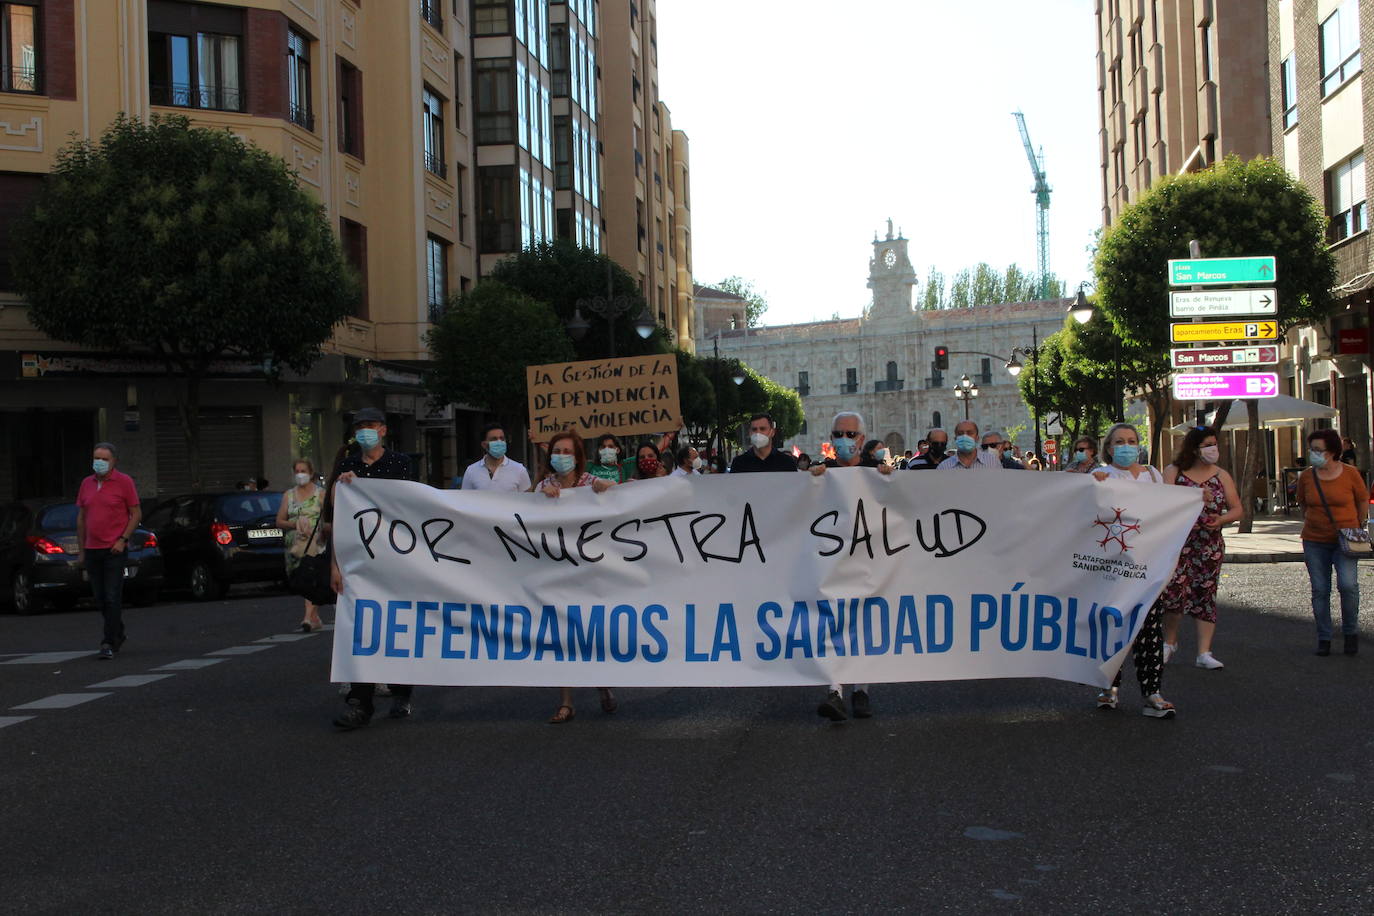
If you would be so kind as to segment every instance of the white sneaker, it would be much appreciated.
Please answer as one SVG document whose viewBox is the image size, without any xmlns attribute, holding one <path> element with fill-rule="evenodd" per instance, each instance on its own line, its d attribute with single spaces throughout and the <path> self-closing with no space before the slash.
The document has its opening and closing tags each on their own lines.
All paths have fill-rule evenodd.
<svg viewBox="0 0 1374 916">
<path fill-rule="evenodd" d="M 1165 665 L 1169 664 L 1172 657 L 1175 653 L 1177 649 L 1177 645 L 1164 642 L 1163 658 L 1163 662 Z"/>
<path fill-rule="evenodd" d="M 1195 663 L 1197 667 L 1208 669 L 1220 669 L 1224 668 L 1224 664 L 1213 656 L 1212 652 L 1208 652 L 1198 655 Z"/>
</svg>

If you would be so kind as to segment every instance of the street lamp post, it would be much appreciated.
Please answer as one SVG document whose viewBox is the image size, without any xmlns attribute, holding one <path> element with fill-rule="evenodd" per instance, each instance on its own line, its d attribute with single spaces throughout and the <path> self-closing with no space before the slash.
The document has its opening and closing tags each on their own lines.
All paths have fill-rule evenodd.
<svg viewBox="0 0 1374 916">
<path fill-rule="evenodd" d="M 615 358 L 614 322 L 616 318 L 632 311 L 636 297 L 614 295 L 611 261 L 607 258 L 606 267 L 607 293 L 605 297 L 589 297 L 576 300 L 574 317 L 566 322 L 565 327 L 574 340 L 580 341 L 584 338 L 590 326 L 582 314 L 583 309 L 606 320 L 608 328 L 608 358 Z M 634 320 L 634 327 L 641 338 L 646 339 L 652 335 L 656 324 L 645 303 L 640 314 Z"/>
<path fill-rule="evenodd" d="M 1031 395 L 1035 429 L 1034 434 L 1034 452 L 1038 459 L 1041 451 L 1042 445 L 1038 396 L 1038 377 L 1036 371 L 1036 365 L 1040 348 L 1038 342 L 1038 328 L 1033 325 L 1032 330 L 1033 340 L 1031 348 L 1019 347 L 1014 347 L 1006 367 L 1013 378 L 1017 378 L 1022 370 L 1022 365 L 1017 357 L 1017 353 L 1029 357 L 1031 364 L 1032 378 Z"/>
<path fill-rule="evenodd" d="M 718 330 L 713 339 L 713 360 L 717 397 L 717 469 L 719 473 L 725 473 L 724 444 L 724 407 L 719 393 L 723 388 L 723 380 L 722 376 L 723 368 L 719 355 L 719 342 L 721 331 Z M 732 374 L 731 379 L 736 386 L 742 385 L 744 378 L 744 372 L 737 371 Z"/>
<path fill-rule="evenodd" d="M 970 401 L 979 396 L 979 390 L 976 384 L 965 374 L 954 386 L 953 392 L 955 399 L 963 402 L 965 421 L 970 418 Z"/>
<path fill-rule="evenodd" d="M 1114 367 L 1112 416 L 1115 423 L 1123 422 L 1121 370 L 1120 337 L 1113 333 Z M 1070 307 L 1070 313 L 1081 326 L 1092 320 L 1097 311 L 1087 300 L 1082 286 L 1079 287 L 1074 303 Z"/>
</svg>

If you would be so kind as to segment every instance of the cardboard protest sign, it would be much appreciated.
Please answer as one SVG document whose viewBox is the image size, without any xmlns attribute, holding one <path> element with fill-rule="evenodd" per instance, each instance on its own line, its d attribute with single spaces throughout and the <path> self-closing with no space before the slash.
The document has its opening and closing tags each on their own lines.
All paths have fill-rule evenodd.
<svg viewBox="0 0 1374 916">
<path fill-rule="evenodd" d="M 551 434 L 571 428 L 585 438 L 610 433 L 620 436 L 664 432 L 682 427 L 676 358 L 672 353 L 646 356 L 527 366 L 530 432 L 534 441 L 545 441 Z"/>
</svg>

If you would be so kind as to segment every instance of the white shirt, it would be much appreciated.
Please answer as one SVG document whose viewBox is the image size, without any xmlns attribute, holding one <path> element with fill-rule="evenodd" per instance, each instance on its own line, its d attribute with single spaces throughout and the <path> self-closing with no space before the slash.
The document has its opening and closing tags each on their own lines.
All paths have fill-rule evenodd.
<svg viewBox="0 0 1374 916">
<path fill-rule="evenodd" d="M 976 459 L 973 464 L 967 466 L 960 462 L 957 451 L 938 464 L 937 469 L 990 470 L 1004 470 L 998 451 L 989 449 L 985 450 L 980 448 L 976 453 Z"/>
<path fill-rule="evenodd" d="M 1120 468 L 1114 465 L 1108 465 L 1095 469 L 1094 473 L 1101 471 L 1106 473 L 1107 478 L 1125 479 L 1137 482 L 1150 482 L 1164 484 L 1163 475 L 1154 466 L 1146 465 L 1139 477 L 1134 476 L 1129 469 Z"/>
<path fill-rule="evenodd" d="M 671 478 L 678 477 L 691 476 L 692 472 L 684 469 L 678 465 L 668 476 Z"/>
<path fill-rule="evenodd" d="M 531 482 L 527 470 L 522 464 L 504 456 L 494 473 L 489 473 L 484 457 L 473 463 L 465 470 L 461 484 L 462 490 L 498 490 L 519 492 L 530 490 Z"/>
</svg>

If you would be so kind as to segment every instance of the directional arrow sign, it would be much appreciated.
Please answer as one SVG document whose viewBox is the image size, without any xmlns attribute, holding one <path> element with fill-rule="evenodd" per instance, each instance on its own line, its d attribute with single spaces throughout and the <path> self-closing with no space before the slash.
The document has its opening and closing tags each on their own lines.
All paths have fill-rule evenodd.
<svg viewBox="0 0 1374 916">
<path fill-rule="evenodd" d="M 1183 368 L 1273 365 L 1279 363 L 1279 348 L 1275 344 L 1245 347 L 1225 347 L 1171 350 L 1171 363 L 1174 368 Z"/>
<path fill-rule="evenodd" d="M 1258 321 L 1254 322 L 1175 323 L 1171 325 L 1172 341 L 1178 343 L 1189 343 L 1198 342 L 1207 343 L 1231 340 L 1257 339 L 1266 340 L 1276 340 L 1278 336 L 1276 321 Z"/>
<path fill-rule="evenodd" d="M 1275 258 L 1271 256 L 1259 257 L 1194 259 L 1169 260 L 1170 285 L 1177 286 L 1200 285 L 1225 285 L 1255 283 L 1272 283 L 1276 278 Z"/>
<path fill-rule="evenodd" d="M 1275 397 L 1279 391 L 1279 380 L 1276 372 L 1253 373 L 1175 374 L 1172 378 L 1174 397 L 1181 400 L 1201 400 Z"/>
<path fill-rule="evenodd" d="M 1174 292 L 1170 294 L 1171 316 L 1179 318 L 1226 316 L 1277 315 L 1277 297 L 1274 289 L 1229 289 L 1198 292 Z"/>
</svg>

